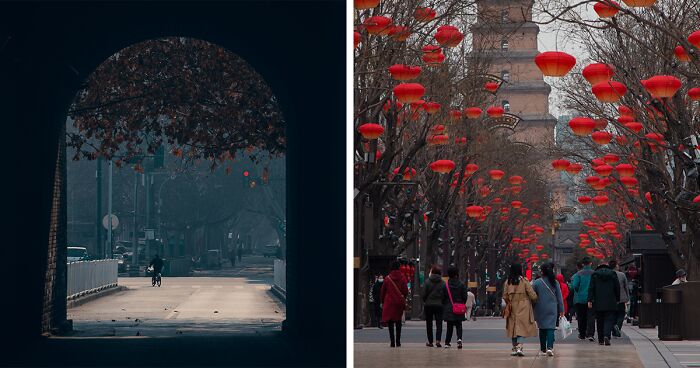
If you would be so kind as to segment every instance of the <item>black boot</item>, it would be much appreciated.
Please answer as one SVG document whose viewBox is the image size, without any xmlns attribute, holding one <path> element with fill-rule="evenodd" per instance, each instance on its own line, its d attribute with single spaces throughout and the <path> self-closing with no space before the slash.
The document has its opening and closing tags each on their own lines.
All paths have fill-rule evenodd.
<svg viewBox="0 0 700 368">
<path fill-rule="evenodd" d="M 388 328 L 390 340 L 390 347 L 394 347 L 396 346 L 395 343 L 394 326 L 394 322 L 388 322 Z"/>
<path fill-rule="evenodd" d="M 401 346 L 401 334 L 402 322 L 400 321 L 396 323 L 396 346 L 399 347 Z"/>
</svg>

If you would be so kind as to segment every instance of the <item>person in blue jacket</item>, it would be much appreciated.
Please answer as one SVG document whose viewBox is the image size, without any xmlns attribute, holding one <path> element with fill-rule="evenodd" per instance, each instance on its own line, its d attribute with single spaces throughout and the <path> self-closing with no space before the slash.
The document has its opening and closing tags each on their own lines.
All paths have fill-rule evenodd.
<svg viewBox="0 0 700 368">
<path fill-rule="evenodd" d="M 595 327 L 595 315 L 594 311 L 588 308 L 588 293 L 591 277 L 594 272 L 591 266 L 591 259 L 585 256 L 582 261 L 583 268 L 574 275 L 572 279 L 572 289 L 574 292 L 574 305 L 578 322 L 578 338 L 582 340 L 587 338 L 591 341 L 594 341 Z"/>
<path fill-rule="evenodd" d="M 532 287 L 537 295 L 537 302 L 534 307 L 534 317 L 539 330 L 540 344 L 540 350 L 548 356 L 554 356 L 553 350 L 554 342 L 555 330 L 558 324 L 558 319 L 564 315 L 564 310 L 563 299 L 560 285 L 555 276 L 552 263 L 546 263 L 541 266 L 542 277 L 536 280 L 532 283 Z"/>
</svg>

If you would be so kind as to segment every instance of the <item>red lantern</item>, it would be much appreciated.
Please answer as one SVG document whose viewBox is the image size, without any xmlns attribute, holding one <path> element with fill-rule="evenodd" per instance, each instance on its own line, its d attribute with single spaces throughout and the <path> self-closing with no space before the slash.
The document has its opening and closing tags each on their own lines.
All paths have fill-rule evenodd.
<svg viewBox="0 0 700 368">
<path fill-rule="evenodd" d="M 502 117 L 504 113 L 504 109 L 502 107 L 496 106 L 491 106 L 493 107 L 489 107 L 486 111 L 488 116 L 492 118 L 497 118 Z"/>
<path fill-rule="evenodd" d="M 643 129 L 643 125 L 641 123 L 637 122 L 628 122 L 630 123 L 625 123 L 624 126 L 629 129 L 635 133 L 638 133 Z"/>
<path fill-rule="evenodd" d="M 479 189 L 480 194 L 482 197 L 486 197 L 490 194 L 490 190 L 489 187 L 485 186 Z"/>
<path fill-rule="evenodd" d="M 595 124 L 595 129 L 598 130 L 603 130 L 607 127 L 608 123 L 607 119 L 601 118 L 599 119 L 595 119 L 594 121 L 596 125 Z"/>
<path fill-rule="evenodd" d="M 501 170 L 493 169 L 495 170 L 490 170 L 488 173 L 492 180 L 496 180 L 497 181 L 502 179 L 505 174 L 502 170 Z"/>
<path fill-rule="evenodd" d="M 571 163 L 568 161 L 563 159 L 560 159 L 552 161 L 552 165 L 555 171 L 562 171 L 566 169 L 570 166 Z"/>
<path fill-rule="evenodd" d="M 618 164 L 615 169 L 621 177 L 630 177 L 634 175 L 635 170 L 634 166 L 633 166 L 629 164 Z"/>
<path fill-rule="evenodd" d="M 653 141 L 657 144 L 663 144 L 664 140 L 664 136 L 662 134 L 656 133 L 648 133 L 646 134 L 645 135 L 645 139 L 646 138 Z"/>
<path fill-rule="evenodd" d="M 604 145 L 609 143 L 612 139 L 612 134 L 606 131 L 597 131 L 591 134 L 591 136 L 592 140 L 596 143 L 600 145 Z"/>
<path fill-rule="evenodd" d="M 592 90 L 593 93 L 599 101 L 604 102 L 612 103 L 613 102 L 618 102 L 623 95 L 628 91 L 625 85 L 619 82 L 615 81 L 604 81 L 593 85 Z"/>
<path fill-rule="evenodd" d="M 695 87 L 697 88 L 692 88 L 688 90 L 688 95 L 691 100 L 696 101 L 700 101 L 700 88 Z"/>
<path fill-rule="evenodd" d="M 430 8 L 426 7 L 419 7 L 415 9 L 414 14 L 414 18 L 420 22 L 428 22 L 432 20 L 436 17 L 436 11 Z"/>
<path fill-rule="evenodd" d="M 451 121 L 458 121 L 461 119 L 462 115 L 462 114 L 461 110 L 450 110 L 448 114 L 450 118 Z"/>
<path fill-rule="evenodd" d="M 499 87 L 499 84 L 494 82 L 486 82 L 484 86 L 485 89 L 490 92 L 493 93 L 497 91 Z"/>
<path fill-rule="evenodd" d="M 542 251 L 544 248 L 544 246 L 542 245 L 537 245 L 536 248 L 538 251 Z"/>
<path fill-rule="evenodd" d="M 582 169 L 582 165 L 577 163 L 572 163 L 565 169 L 569 174 L 574 175 L 578 174 Z"/>
<path fill-rule="evenodd" d="M 575 135 L 581 136 L 585 136 L 592 133 L 596 126 L 596 122 L 589 118 L 585 117 L 575 117 L 569 121 L 569 127 L 571 128 Z"/>
<path fill-rule="evenodd" d="M 592 198 L 593 203 L 597 206 L 604 206 L 609 202 L 609 198 L 607 196 L 603 195 L 599 195 Z"/>
<path fill-rule="evenodd" d="M 519 210 L 520 214 L 525 215 L 529 212 L 529 209 L 525 208 L 520 208 Z"/>
<path fill-rule="evenodd" d="M 354 8 L 360 10 L 373 8 L 379 5 L 380 0 L 354 0 Z"/>
<path fill-rule="evenodd" d="M 484 207 L 478 206 L 473 205 L 466 208 L 466 212 L 469 217 L 474 218 L 481 216 L 484 211 Z"/>
<path fill-rule="evenodd" d="M 612 173 L 613 169 L 613 167 L 609 165 L 605 164 L 606 165 L 600 165 L 595 167 L 594 170 L 597 174 L 603 177 L 607 177 L 608 176 Z"/>
<path fill-rule="evenodd" d="M 402 83 L 394 87 L 393 91 L 399 102 L 406 103 L 416 102 L 421 99 L 425 92 L 425 88 L 421 84 L 415 83 Z"/>
<path fill-rule="evenodd" d="M 396 26 L 391 26 L 388 33 L 389 37 L 397 41 L 402 42 L 406 41 L 409 36 L 411 35 L 411 31 L 409 27 L 398 25 L 394 25 Z"/>
<path fill-rule="evenodd" d="M 625 214 L 625 218 L 629 220 L 634 220 L 635 218 L 634 214 L 630 211 L 627 211 Z"/>
<path fill-rule="evenodd" d="M 700 195 L 696 196 L 693 200 L 693 203 L 697 203 L 696 204 L 700 203 Z"/>
<path fill-rule="evenodd" d="M 439 173 L 444 174 L 451 172 L 455 167 L 455 163 L 453 161 L 449 160 L 437 160 L 429 165 L 430 169 L 435 172 Z"/>
<path fill-rule="evenodd" d="M 476 107 L 470 107 L 465 109 L 465 115 L 470 119 L 475 119 L 479 117 L 482 113 L 482 111 L 480 108 Z"/>
<path fill-rule="evenodd" d="M 586 183 L 592 186 L 596 185 L 600 180 L 600 178 L 596 176 L 589 176 L 585 178 Z"/>
<path fill-rule="evenodd" d="M 696 31 L 695 31 L 689 35 L 687 39 L 689 43 L 693 45 L 697 48 L 700 48 L 700 30 Z"/>
<path fill-rule="evenodd" d="M 547 260 L 549 257 L 547 253 L 543 253 L 542 252 L 541 257 L 543 260 Z"/>
<path fill-rule="evenodd" d="M 424 111 L 429 114 L 433 114 L 437 113 L 440 109 L 441 105 L 439 103 L 433 102 L 426 102 L 423 106 Z"/>
<path fill-rule="evenodd" d="M 623 0 L 623 2 L 627 5 L 631 7 L 649 7 L 653 5 L 656 1 L 657 0 Z"/>
<path fill-rule="evenodd" d="M 674 49 L 674 53 L 677 59 L 682 62 L 688 62 L 690 61 L 690 57 L 682 46 L 678 46 Z"/>
<path fill-rule="evenodd" d="M 614 73 L 614 69 L 610 65 L 601 63 L 593 63 L 595 64 L 590 64 L 583 69 L 582 72 L 583 77 L 592 85 L 594 85 L 603 82 L 609 81 L 612 77 Z"/>
<path fill-rule="evenodd" d="M 417 173 L 418 172 L 414 169 L 406 167 L 402 176 L 403 180 L 408 181 L 415 177 Z M 399 168 L 395 168 L 393 171 L 393 175 L 398 175 L 399 171 Z"/>
<path fill-rule="evenodd" d="M 392 21 L 390 18 L 382 16 L 373 16 L 365 19 L 363 23 L 368 33 L 374 35 L 388 35 Z"/>
<path fill-rule="evenodd" d="M 516 176 L 511 176 L 509 179 L 509 183 L 512 185 L 522 185 L 520 184 L 524 181 L 523 180 L 522 176 L 514 175 Z"/>
<path fill-rule="evenodd" d="M 478 171 L 478 165 L 474 164 L 467 164 L 466 167 L 465 171 L 465 175 L 471 175 Z"/>
<path fill-rule="evenodd" d="M 619 162 L 620 158 L 616 154 L 610 153 L 609 153 L 603 156 L 604 161 L 609 164 L 614 164 L 618 162 Z"/>
<path fill-rule="evenodd" d="M 678 78 L 672 76 L 664 75 L 658 75 L 650 78 L 644 83 L 644 87 L 652 96 L 662 98 L 668 98 L 673 96 L 680 88 L 682 84 Z"/>
<path fill-rule="evenodd" d="M 610 18 L 614 16 L 619 10 L 620 5 L 614 1 L 610 0 L 602 0 L 597 2 L 594 6 L 594 10 L 600 18 Z"/>
<path fill-rule="evenodd" d="M 421 72 L 421 68 L 418 66 L 408 66 L 400 64 L 395 64 L 388 68 L 388 69 L 393 79 L 401 81 L 406 81 L 410 80 L 415 79 L 419 76 Z"/>
<path fill-rule="evenodd" d="M 521 208 L 522 204 L 522 203 L 523 202 L 519 201 L 516 200 L 511 202 L 511 206 L 516 209 Z"/>
<path fill-rule="evenodd" d="M 634 117 L 626 115 L 622 115 L 624 116 L 621 116 L 617 119 L 618 123 L 623 124 L 629 123 L 630 122 L 634 122 Z"/>
<path fill-rule="evenodd" d="M 573 68 L 576 63 L 576 59 L 567 53 L 555 51 L 549 51 L 538 54 L 535 58 L 535 62 L 540 70 L 542 71 L 543 75 L 553 77 L 563 77 Z"/>
<path fill-rule="evenodd" d="M 578 198 L 578 202 L 582 204 L 589 204 L 591 201 L 592 200 L 590 196 L 579 196 Z"/>
<path fill-rule="evenodd" d="M 376 139 L 384 133 L 384 129 L 381 125 L 372 123 L 367 123 L 358 127 L 358 131 L 365 139 L 372 140 Z"/>
<path fill-rule="evenodd" d="M 633 112 L 629 107 L 622 105 L 621 104 L 618 108 L 618 112 L 623 116 L 627 116 L 634 117 L 634 113 Z"/>
<path fill-rule="evenodd" d="M 463 40 L 464 36 L 456 27 L 447 25 L 439 27 L 434 37 L 439 44 L 444 47 L 456 47 Z"/>
<path fill-rule="evenodd" d="M 518 186 L 513 186 L 515 187 L 511 187 L 510 190 L 513 194 L 517 194 L 521 192 L 522 191 L 522 187 Z"/>
<path fill-rule="evenodd" d="M 634 187 L 638 184 L 638 180 L 636 179 L 637 178 L 624 176 L 620 178 L 620 182 L 626 187 Z"/>
<path fill-rule="evenodd" d="M 427 142 L 431 145 L 441 145 L 446 144 L 449 138 L 447 135 L 435 135 L 427 137 Z"/>
</svg>

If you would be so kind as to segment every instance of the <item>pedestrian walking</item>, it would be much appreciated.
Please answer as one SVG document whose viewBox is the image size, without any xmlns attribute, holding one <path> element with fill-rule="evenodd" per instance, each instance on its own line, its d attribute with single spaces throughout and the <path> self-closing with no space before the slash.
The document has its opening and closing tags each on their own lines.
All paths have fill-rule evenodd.
<svg viewBox="0 0 700 368">
<path fill-rule="evenodd" d="M 475 295 L 472 290 L 468 290 L 467 297 L 466 307 L 467 307 L 466 319 L 469 320 L 472 318 L 472 314 L 476 304 L 476 299 Z"/>
<path fill-rule="evenodd" d="M 585 256 L 582 260 L 582 269 L 575 274 L 572 279 L 572 288 L 574 291 L 574 304 L 576 311 L 576 317 L 578 321 L 578 338 L 583 340 L 587 338 L 591 341 L 594 341 L 595 325 L 595 314 L 593 310 L 588 307 L 588 300 L 590 280 L 594 272 L 591 266 L 591 259 Z"/>
<path fill-rule="evenodd" d="M 425 346 L 432 347 L 441 347 L 443 310 L 443 304 L 444 282 L 442 278 L 442 270 L 437 266 L 433 266 L 430 271 L 428 279 L 425 281 L 421 295 L 424 305 L 424 312 L 426 324 L 426 329 L 428 340 Z M 436 328 L 435 339 L 433 337 L 433 321 L 435 321 Z M 435 341 L 435 345 L 432 343 Z"/>
<path fill-rule="evenodd" d="M 559 284 L 561 291 L 563 301 L 564 311 L 564 315 L 566 316 L 568 312 L 568 298 L 570 294 L 569 288 L 568 287 L 564 280 L 564 276 L 561 274 L 556 274 L 556 279 Z"/>
<path fill-rule="evenodd" d="M 510 268 L 508 278 L 504 286 L 503 297 L 506 302 L 506 307 L 503 313 L 506 320 L 506 334 L 511 340 L 513 348 L 511 354 L 513 356 L 524 356 L 523 345 L 523 337 L 537 336 L 537 328 L 535 322 L 532 304 L 537 301 L 537 295 L 528 280 L 522 276 L 522 265 L 518 263 L 513 263 Z"/>
<path fill-rule="evenodd" d="M 618 308 L 617 305 L 620 298 L 620 286 L 617 275 L 607 264 L 603 263 L 597 267 L 591 278 L 590 285 L 588 292 L 588 308 L 595 311 L 599 345 L 610 345 L 611 334 L 615 319 L 615 314 Z"/>
<path fill-rule="evenodd" d="M 407 281 L 405 277 L 400 271 L 400 264 L 397 260 L 391 264 L 390 273 L 385 278 L 381 286 L 380 299 L 382 303 L 382 322 L 387 323 L 388 327 L 391 347 L 401 347 L 401 324 L 403 314 L 406 307 L 406 295 L 408 294 Z"/>
<path fill-rule="evenodd" d="M 615 321 L 612 332 L 612 336 L 619 338 L 621 337 L 621 331 L 625 317 L 628 302 L 630 298 L 628 281 L 626 276 L 623 272 L 619 271 L 619 266 L 616 260 L 609 261 L 610 268 L 616 272 L 618 278 L 620 291 L 619 294 L 619 300 L 615 314 Z"/>
<path fill-rule="evenodd" d="M 243 247 L 242 245 L 239 245 L 237 249 L 237 254 L 238 262 L 241 263 L 242 263 Z"/>
<path fill-rule="evenodd" d="M 370 293 L 370 299 L 371 307 L 370 312 L 371 314 L 372 326 L 382 329 L 382 325 L 381 318 L 382 317 L 381 310 L 382 310 L 381 305 L 381 289 L 383 282 L 383 276 L 379 274 L 375 276 L 375 281 L 372 286 Z"/>
<path fill-rule="evenodd" d="M 554 356 L 553 348 L 555 336 L 555 330 L 557 326 L 559 317 L 564 315 L 564 307 L 561 287 L 555 276 L 552 263 L 545 263 L 540 267 L 542 277 L 532 282 L 532 287 L 537 295 L 537 302 L 534 306 L 534 314 L 535 320 L 539 329 L 540 351 L 548 356 Z"/>
<path fill-rule="evenodd" d="M 456 330 L 458 349 L 462 349 L 462 323 L 466 318 L 466 304 L 468 297 L 468 291 L 465 285 L 459 280 L 458 269 L 451 265 L 448 269 L 448 280 L 442 289 L 444 289 L 442 301 L 443 305 L 443 315 L 447 325 L 447 329 L 445 343 L 445 348 L 451 347 L 451 339 L 453 334 L 453 330 Z"/>
<path fill-rule="evenodd" d="M 676 278 L 673 282 L 672 285 L 678 285 L 678 284 L 687 282 L 687 274 L 685 270 L 683 269 L 679 269 L 676 273 Z"/>
<path fill-rule="evenodd" d="M 228 254 L 232 269 L 234 266 L 235 268 L 236 259 L 236 255 L 233 247 L 230 247 L 229 250 Z"/>
</svg>

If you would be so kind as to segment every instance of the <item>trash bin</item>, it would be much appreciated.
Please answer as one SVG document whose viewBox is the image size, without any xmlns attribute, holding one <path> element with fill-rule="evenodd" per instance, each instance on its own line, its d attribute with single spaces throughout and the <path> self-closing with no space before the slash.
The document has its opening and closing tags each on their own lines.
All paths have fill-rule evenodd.
<svg viewBox="0 0 700 368">
<path fill-rule="evenodd" d="M 657 310 L 658 308 L 656 300 L 656 293 L 643 293 L 640 300 L 638 300 L 639 304 L 638 312 L 639 314 L 639 321 L 638 328 L 655 328 L 657 325 Z"/>
<path fill-rule="evenodd" d="M 669 288 L 661 288 L 657 290 L 661 294 L 661 299 L 658 322 L 658 336 L 660 340 L 668 340 L 675 341 L 682 340 L 682 323 L 683 317 L 682 304 L 682 291 L 677 289 Z"/>
</svg>

